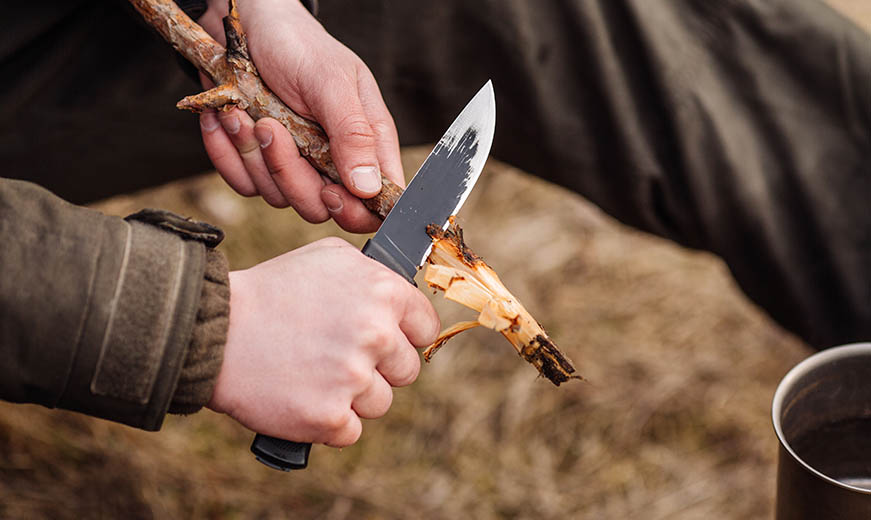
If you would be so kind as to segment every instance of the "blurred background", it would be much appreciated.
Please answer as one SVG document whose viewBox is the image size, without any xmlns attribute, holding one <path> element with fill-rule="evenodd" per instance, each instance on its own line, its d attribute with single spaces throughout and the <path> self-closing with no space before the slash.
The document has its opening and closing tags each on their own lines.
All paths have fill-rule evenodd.
<svg viewBox="0 0 871 520">
<path fill-rule="evenodd" d="M 774 324 L 740 292 L 717 257 L 687 249 L 622 226 L 576 195 L 491 160 L 459 218 L 469 245 L 492 266 L 587 379 L 556 387 L 542 378 L 495 332 L 476 329 L 452 339 L 423 369 L 416 384 L 395 391 L 394 405 L 383 419 L 365 422 L 363 436 L 355 446 L 338 450 L 315 445 L 308 470 L 285 474 L 264 467 L 247 451 L 253 435 L 228 418 L 208 411 L 185 417 L 169 416 L 161 433 L 149 433 L 68 412 L 0 402 L 0 518 L 133 518 L 522 519 L 578 518 L 611 519 L 771 518 L 773 508 L 777 442 L 770 423 L 769 404 L 779 379 L 812 350 Z M 361 247 L 367 237 L 348 235 L 332 224 L 306 224 L 291 210 L 274 210 L 260 200 L 237 197 L 216 174 L 211 173 L 146 191 L 93 204 L 94 209 L 122 216 L 145 207 L 159 207 L 217 224 L 228 233 L 221 248 L 239 270 L 325 236 L 340 236 Z M 867 29 L 871 29 L 871 2 L 864 0 L 831 1 Z M 475 314 L 432 294 L 444 326 Z M 422 148 L 403 149 L 405 172 L 413 173 L 429 151 Z"/>
</svg>

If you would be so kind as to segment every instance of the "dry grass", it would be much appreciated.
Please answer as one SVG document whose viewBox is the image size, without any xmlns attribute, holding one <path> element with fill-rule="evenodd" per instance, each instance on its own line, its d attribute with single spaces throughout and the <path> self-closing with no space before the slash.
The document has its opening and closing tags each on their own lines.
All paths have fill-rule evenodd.
<svg viewBox="0 0 871 520">
<path fill-rule="evenodd" d="M 646 518 L 762 518 L 771 513 L 776 446 L 768 415 L 769 401 L 779 378 L 809 351 L 773 325 L 739 293 L 720 261 L 706 254 L 688 251 L 616 224 L 582 199 L 503 165 L 490 164 L 461 217 L 469 244 L 486 258 L 590 381 L 555 387 L 537 375 L 498 334 L 481 329 L 453 339 L 424 369 L 417 384 L 397 391 L 394 407 L 382 421 L 368 421 L 361 442 L 341 451 L 316 446 L 308 471 L 280 474 L 257 464 L 247 451 L 251 435 L 230 420 L 207 411 L 188 418 L 170 418 L 160 434 L 150 434 L 82 416 L 30 406 L 0 404 L 0 516 L 15 518 L 149 517 L 160 518 Z M 260 201 L 237 198 L 214 174 L 99 204 L 101 210 L 120 215 L 145 206 L 160 206 L 220 224 L 229 232 L 224 249 L 238 269 L 326 235 L 340 234 L 332 224 L 313 226 L 302 222 L 291 210 L 273 210 Z M 433 296 L 445 323 L 470 317 L 467 310 Z M 406 149 L 407 171 L 413 171 L 426 152 Z M 509 204 L 525 210 L 506 216 L 503 210 Z M 342 235 L 360 246 L 365 238 Z"/>
<path fill-rule="evenodd" d="M 151 434 L 67 412 L 0 403 L 0 518 L 297 518 L 360 519 L 555 518 L 624 519 L 769 518 L 772 514 L 776 445 L 769 418 L 769 403 L 779 378 L 810 350 L 775 326 L 740 294 L 722 263 L 710 255 L 689 251 L 621 226 L 575 196 L 502 165 L 490 163 L 460 219 L 470 245 L 488 261 L 589 380 L 555 387 L 540 378 L 498 334 L 480 329 L 453 339 L 423 371 L 416 385 L 395 392 L 395 405 L 384 419 L 367 422 L 361 442 L 341 451 L 316 446 L 309 470 L 284 475 L 256 463 L 247 451 L 252 435 L 227 418 L 206 411 L 188 418 L 170 417 L 161 433 Z M 210 175 L 97 205 L 107 213 L 124 214 L 148 206 L 162 207 L 222 225 L 229 233 L 223 248 L 237 270 L 327 235 L 339 235 L 361 246 L 364 238 L 343 234 L 331 224 L 309 226 L 288 210 L 271 210 L 262 201 L 236 198 L 215 175 Z M 871 13 L 865 0 L 839 0 L 835 3 L 871 29 Z M 470 317 L 467 312 L 434 296 L 444 323 Z M 424 155 L 423 150 L 405 150 L 406 171 L 414 171 Z M 525 211 L 505 215 L 508 205 Z"/>
</svg>

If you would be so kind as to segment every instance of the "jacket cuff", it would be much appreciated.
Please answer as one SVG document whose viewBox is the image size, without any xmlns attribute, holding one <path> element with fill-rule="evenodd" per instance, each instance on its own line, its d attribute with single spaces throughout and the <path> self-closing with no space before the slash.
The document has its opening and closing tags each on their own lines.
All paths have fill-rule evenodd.
<svg viewBox="0 0 871 520">
<path fill-rule="evenodd" d="M 184 365 L 168 412 L 174 414 L 190 414 L 199 411 L 210 400 L 223 359 L 223 351 L 226 341 L 229 322 L 229 297 L 230 293 L 227 260 L 223 253 L 208 248 L 206 252 L 206 261 L 204 278 L 196 320 Z"/>
<path fill-rule="evenodd" d="M 167 232 L 157 226 L 134 220 L 119 221 L 114 226 L 113 236 L 99 254 L 90 299 L 91 303 L 83 323 L 78 349 L 66 387 L 59 401 L 58 406 L 152 431 L 160 429 L 185 360 L 202 288 L 206 249 L 203 243 Z"/>
</svg>

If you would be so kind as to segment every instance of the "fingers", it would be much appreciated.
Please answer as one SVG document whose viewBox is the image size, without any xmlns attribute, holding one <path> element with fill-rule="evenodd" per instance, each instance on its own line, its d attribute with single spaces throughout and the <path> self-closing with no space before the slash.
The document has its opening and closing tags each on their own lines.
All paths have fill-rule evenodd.
<svg viewBox="0 0 871 520">
<path fill-rule="evenodd" d="M 361 198 L 369 198 L 381 191 L 381 173 L 404 186 L 399 158 L 398 140 L 392 120 L 372 80 L 364 80 L 360 74 L 371 75 L 362 63 L 354 60 L 355 74 L 334 76 L 329 84 L 319 89 L 309 103 L 315 118 L 322 124 L 329 138 L 332 157 L 341 176 L 344 186 L 354 195 Z"/>
<path fill-rule="evenodd" d="M 375 147 L 375 135 L 364 114 L 358 100 L 350 100 L 350 110 L 345 114 L 339 114 L 333 106 L 323 118 L 325 128 L 329 137 L 332 157 L 342 178 L 343 184 L 351 193 L 360 198 L 371 198 L 381 190 L 381 170 L 378 163 Z"/>
<path fill-rule="evenodd" d="M 400 328 L 412 345 L 418 348 L 423 348 L 432 344 L 436 339 L 440 330 L 440 319 L 432 305 L 422 292 L 409 286 L 410 294 L 406 301 L 405 309 L 399 323 Z"/>
<path fill-rule="evenodd" d="M 360 437 L 362 433 L 362 423 L 360 417 L 352 410 L 349 410 L 338 416 L 338 420 L 333 422 L 327 429 L 325 433 L 320 435 L 315 441 L 319 441 L 328 446 L 340 448 L 349 446 L 355 443 Z"/>
<path fill-rule="evenodd" d="M 362 62 L 358 62 L 356 68 L 357 76 L 355 85 L 333 92 L 327 103 L 312 102 L 314 115 L 323 125 L 329 136 L 332 156 L 345 186 L 327 184 L 321 192 L 321 198 L 330 215 L 340 227 L 350 232 L 367 233 L 377 230 L 381 222 L 357 198 L 370 198 L 381 189 L 380 176 L 383 175 L 403 188 L 405 184 L 400 155 L 398 135 L 392 118 L 384 102 L 374 78 Z M 336 102 L 342 95 L 347 96 L 342 102 Z"/>
<path fill-rule="evenodd" d="M 261 195 L 267 203 L 276 207 L 287 207 L 289 204 L 270 176 L 267 168 L 260 152 L 259 143 L 253 133 L 253 122 L 247 114 L 235 108 L 228 111 L 204 112 L 200 119 L 204 145 L 207 154 L 215 167 L 230 186 L 244 196 Z"/>
<path fill-rule="evenodd" d="M 208 111 L 200 115 L 200 123 L 205 150 L 214 166 L 229 185 L 241 195 L 250 197 L 258 194 L 256 186 L 248 175 L 241 158 L 229 137 L 223 129 L 215 111 Z"/>
<path fill-rule="evenodd" d="M 330 213 L 320 193 L 324 186 L 324 181 L 314 168 L 301 156 L 291 136 L 281 123 L 271 118 L 258 120 L 254 127 L 254 135 L 257 140 L 266 167 L 272 180 L 289 204 L 306 220 L 313 223 L 323 222 L 330 218 Z"/>
<path fill-rule="evenodd" d="M 379 172 L 404 188 L 405 183 L 400 156 L 398 136 L 391 116 L 384 103 L 377 85 L 368 70 L 363 70 L 358 81 L 358 87 L 360 104 L 372 132 L 372 142 L 379 166 Z M 325 186 L 321 192 L 321 198 L 329 213 L 339 226 L 348 231 L 358 233 L 375 232 L 382 222 L 357 200 L 356 189 L 330 184 Z M 341 141 L 334 142 L 331 136 L 331 144 L 334 156 L 343 154 L 337 150 L 342 146 Z M 340 174 L 343 168 L 339 167 Z"/>
<path fill-rule="evenodd" d="M 420 371 L 420 360 L 418 354 L 405 340 L 403 347 L 394 352 L 393 355 L 386 357 L 380 360 L 376 367 L 378 372 L 389 385 L 395 387 L 399 387 L 408 386 L 416 380 Z"/>
<path fill-rule="evenodd" d="M 356 75 L 333 81 L 333 87 L 320 89 L 312 106 L 313 116 L 322 123 L 330 139 L 332 156 L 345 186 L 327 184 L 305 159 L 301 157 L 292 137 L 282 125 L 273 119 L 262 119 L 256 123 L 243 111 L 236 109 L 201 114 L 201 126 L 205 148 L 215 167 L 230 186 L 244 196 L 261 195 L 269 205 L 281 208 L 290 205 L 307 221 L 317 223 L 333 218 L 344 230 L 359 233 L 374 232 L 380 225 L 380 220 L 357 199 L 372 197 L 381 190 L 381 174 L 401 186 L 405 186 L 396 129 L 373 77 L 366 67 L 357 59 Z"/>
<path fill-rule="evenodd" d="M 277 207 L 287 207 L 289 203 L 272 178 L 260 149 L 260 143 L 254 134 L 254 122 L 243 110 L 235 109 L 218 112 L 218 118 L 222 126 L 238 153 L 244 168 L 262 198 L 271 205 Z"/>
<path fill-rule="evenodd" d="M 358 395 L 352 402 L 352 408 L 357 415 L 361 418 L 374 419 L 378 418 L 386 414 L 392 404 L 393 394 L 391 386 L 381 373 L 373 370 L 371 375 L 372 379 L 371 383 L 362 394 Z"/>
<path fill-rule="evenodd" d="M 231 272 L 231 316 L 221 368 L 208 406 L 229 414 L 253 430 L 278 437 L 343 446 L 355 443 L 362 431 L 361 419 L 382 417 L 388 410 L 393 398 L 391 387 L 411 384 L 420 372 L 420 359 L 413 346 L 429 344 L 438 329 L 438 317 L 423 294 L 387 268 L 361 254 L 357 249 L 338 237 L 318 241 L 243 271 Z M 328 314 L 318 310 L 332 309 Z"/>
<path fill-rule="evenodd" d="M 362 391 L 352 400 L 350 409 L 335 413 L 326 413 L 320 421 L 321 431 L 314 435 L 315 440 L 334 447 L 344 447 L 355 443 L 362 433 L 362 423 L 360 419 L 376 419 L 386 414 L 392 404 L 393 393 L 390 385 L 379 372 L 372 370 L 367 377 L 367 381 Z"/>
<path fill-rule="evenodd" d="M 260 195 L 272 206 L 281 208 L 290 205 L 306 220 L 313 223 L 320 223 L 330 218 L 330 213 L 319 195 L 325 182 L 309 163 L 300 155 L 291 135 L 278 121 L 266 117 L 256 123 L 244 112 L 236 108 L 228 111 L 204 113 L 200 118 L 206 150 L 211 160 L 228 184 L 241 194 L 247 196 Z"/>
<path fill-rule="evenodd" d="M 368 233 L 376 231 L 381 224 L 381 220 L 362 204 L 360 200 L 341 185 L 335 184 L 325 184 L 320 193 L 321 199 L 329 214 L 341 228 L 353 233 Z"/>
<path fill-rule="evenodd" d="M 342 447 L 354 444 L 359 438 L 362 433 L 362 423 L 360 419 L 376 419 L 385 415 L 392 404 L 393 394 L 391 386 L 379 371 L 372 370 L 369 377 L 370 379 L 362 392 L 355 397 L 351 404 L 351 409 L 335 414 L 326 414 L 326 419 L 321 421 L 322 427 L 321 432 L 314 435 L 315 440 L 334 447 Z"/>
<path fill-rule="evenodd" d="M 375 136 L 376 153 L 382 173 L 395 183 L 404 188 L 406 184 L 403 173 L 398 135 L 393 118 L 385 104 L 375 79 L 367 67 L 360 65 L 358 72 L 358 89 L 362 107 L 368 119 Z"/>
</svg>

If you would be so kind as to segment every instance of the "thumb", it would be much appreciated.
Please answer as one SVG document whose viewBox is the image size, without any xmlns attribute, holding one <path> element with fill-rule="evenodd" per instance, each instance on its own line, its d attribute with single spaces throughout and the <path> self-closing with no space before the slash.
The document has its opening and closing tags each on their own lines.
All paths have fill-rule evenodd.
<svg viewBox="0 0 871 520">
<path fill-rule="evenodd" d="M 324 128 L 329 139 L 331 155 L 345 187 L 358 198 L 371 198 L 382 189 L 381 173 L 377 156 L 377 144 L 376 135 L 365 113 L 356 88 L 347 89 L 343 99 L 333 92 L 323 97 L 329 100 L 320 106 L 313 107 L 314 116 Z"/>
</svg>

